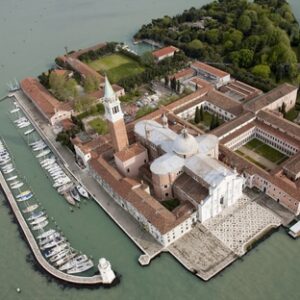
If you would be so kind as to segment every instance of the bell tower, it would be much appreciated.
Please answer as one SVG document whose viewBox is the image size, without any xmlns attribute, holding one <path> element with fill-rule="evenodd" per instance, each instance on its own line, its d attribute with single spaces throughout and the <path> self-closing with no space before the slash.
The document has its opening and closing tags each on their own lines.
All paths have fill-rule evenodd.
<svg viewBox="0 0 300 300">
<path fill-rule="evenodd" d="M 127 148 L 129 144 L 128 139 L 125 123 L 124 124 L 123 111 L 122 113 L 120 102 L 111 85 L 106 76 L 105 79 L 105 88 L 104 99 L 103 103 L 105 108 L 105 117 L 107 121 L 109 126 L 109 130 L 112 140 L 113 145 L 115 152 L 121 151 Z"/>
</svg>

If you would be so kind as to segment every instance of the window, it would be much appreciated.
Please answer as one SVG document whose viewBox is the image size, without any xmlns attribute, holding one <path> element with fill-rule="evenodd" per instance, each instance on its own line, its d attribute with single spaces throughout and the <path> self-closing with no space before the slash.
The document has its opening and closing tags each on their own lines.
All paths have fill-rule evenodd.
<svg viewBox="0 0 300 300">
<path fill-rule="evenodd" d="M 115 114 L 119 112 L 119 108 L 120 107 L 116 106 L 112 108 L 112 112 Z"/>
<path fill-rule="evenodd" d="M 165 196 L 168 197 L 170 195 L 167 193 L 165 193 Z"/>
<path fill-rule="evenodd" d="M 130 171 L 129 167 L 127 170 L 128 174 Z"/>
<path fill-rule="evenodd" d="M 220 204 L 223 205 L 224 203 L 224 197 L 222 196 L 220 200 Z"/>
</svg>

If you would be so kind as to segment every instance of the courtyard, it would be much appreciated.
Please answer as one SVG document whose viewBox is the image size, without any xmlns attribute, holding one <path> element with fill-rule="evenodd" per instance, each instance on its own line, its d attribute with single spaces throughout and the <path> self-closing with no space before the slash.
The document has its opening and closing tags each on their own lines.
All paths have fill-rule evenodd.
<svg viewBox="0 0 300 300">
<path fill-rule="evenodd" d="M 124 78 L 142 73 L 144 69 L 138 62 L 131 58 L 121 54 L 111 54 L 99 58 L 93 61 L 87 62 L 88 65 L 95 70 L 102 73 L 106 73 L 109 79 L 112 83 L 116 83 L 120 80 Z"/>
<path fill-rule="evenodd" d="M 272 170 L 274 169 L 288 158 L 286 155 L 275 149 L 255 138 L 240 148 L 235 152 L 242 156 L 246 159 L 260 167 L 268 171 Z"/>
</svg>

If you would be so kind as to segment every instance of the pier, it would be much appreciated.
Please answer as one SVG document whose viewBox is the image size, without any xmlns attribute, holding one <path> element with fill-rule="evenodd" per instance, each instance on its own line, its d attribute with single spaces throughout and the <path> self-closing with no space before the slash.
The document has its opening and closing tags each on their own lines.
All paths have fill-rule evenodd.
<svg viewBox="0 0 300 300">
<path fill-rule="evenodd" d="M 83 285 L 98 285 L 103 284 L 102 279 L 100 275 L 96 275 L 91 277 L 84 277 L 67 274 L 57 269 L 50 264 L 48 262 L 44 257 L 41 252 L 37 243 L 20 210 L 15 199 L 6 182 L 3 176 L 2 172 L 0 172 L 0 183 L 4 193 L 19 224 L 34 255 L 37 261 L 43 269 L 56 278 L 69 283 Z"/>
</svg>

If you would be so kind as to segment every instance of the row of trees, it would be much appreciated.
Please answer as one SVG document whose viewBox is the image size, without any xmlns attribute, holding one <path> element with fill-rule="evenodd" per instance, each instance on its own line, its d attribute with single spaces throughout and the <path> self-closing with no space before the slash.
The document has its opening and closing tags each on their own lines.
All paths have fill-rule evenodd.
<svg viewBox="0 0 300 300">
<path fill-rule="evenodd" d="M 173 91 L 179 94 L 181 91 L 181 84 L 179 80 L 175 80 L 177 79 L 174 77 L 171 78 L 171 80 L 167 74 L 164 79 L 165 83 L 166 88 L 167 87 L 170 87 L 172 91 Z"/>
<path fill-rule="evenodd" d="M 200 106 L 200 108 L 197 106 L 195 110 L 194 120 L 195 124 L 199 124 L 199 123 L 204 121 L 204 111 L 203 106 Z M 219 118 L 218 115 L 214 114 L 213 113 L 210 124 L 209 129 L 212 130 L 218 127 L 221 123 Z"/>
</svg>

